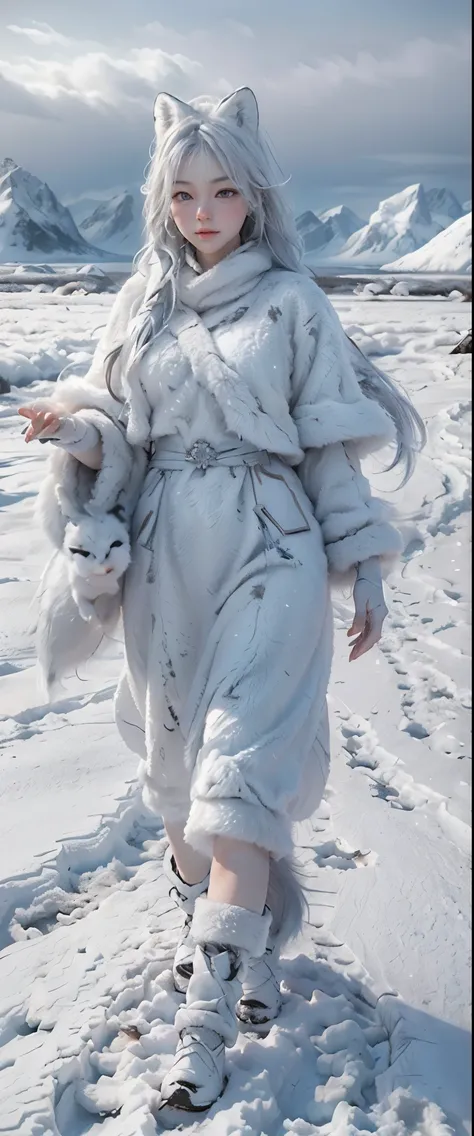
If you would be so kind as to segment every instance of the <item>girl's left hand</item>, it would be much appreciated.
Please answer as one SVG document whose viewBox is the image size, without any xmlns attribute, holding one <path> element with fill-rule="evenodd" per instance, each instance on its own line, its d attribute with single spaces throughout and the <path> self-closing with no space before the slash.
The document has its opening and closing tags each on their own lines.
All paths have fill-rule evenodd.
<svg viewBox="0 0 474 1136">
<path fill-rule="evenodd" d="M 385 602 L 380 565 L 378 557 L 373 557 L 359 564 L 353 592 L 355 611 L 354 619 L 351 628 L 347 631 L 347 636 L 356 635 L 355 639 L 350 645 L 349 662 L 353 661 L 371 649 L 381 638 L 383 624 L 388 612 Z"/>
</svg>

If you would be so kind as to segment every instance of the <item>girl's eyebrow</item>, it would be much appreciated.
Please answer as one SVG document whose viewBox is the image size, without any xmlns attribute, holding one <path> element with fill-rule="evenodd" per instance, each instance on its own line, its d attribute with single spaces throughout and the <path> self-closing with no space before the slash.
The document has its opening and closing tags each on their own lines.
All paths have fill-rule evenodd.
<svg viewBox="0 0 474 1136">
<path fill-rule="evenodd" d="M 221 176 L 210 180 L 210 184 L 214 184 L 220 182 L 226 182 L 232 180 L 226 176 Z M 174 184 L 176 185 L 180 184 L 183 185 L 192 186 L 193 184 L 192 182 L 180 179 L 177 179 Z"/>
</svg>

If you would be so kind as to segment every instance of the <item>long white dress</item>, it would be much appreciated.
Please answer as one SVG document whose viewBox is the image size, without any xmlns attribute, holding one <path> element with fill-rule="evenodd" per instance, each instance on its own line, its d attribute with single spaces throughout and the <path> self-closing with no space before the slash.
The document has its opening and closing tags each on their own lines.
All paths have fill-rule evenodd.
<svg viewBox="0 0 474 1136">
<path fill-rule="evenodd" d="M 393 438 L 393 422 L 376 401 L 364 395 L 357 377 L 357 366 L 335 313 L 324 294 L 308 276 L 274 266 L 269 249 L 249 242 L 204 274 L 192 260 L 179 271 L 177 309 L 134 366 L 116 365 L 126 404 L 124 419 L 105 388 L 105 359 L 111 350 L 127 341 L 139 308 L 154 321 L 162 271 L 131 277 L 118 296 L 85 383 L 64 382 L 55 396 L 67 413 L 78 412 L 95 424 L 103 440 L 103 462 L 96 477 L 68 455 L 55 451 L 43 496 L 44 524 L 59 548 L 66 524 L 60 505 L 64 489 L 78 508 L 95 514 L 122 506 L 132 519 L 132 561 L 126 575 L 122 604 L 126 659 L 116 698 L 117 723 L 124 740 L 139 756 L 145 801 L 166 820 L 183 822 L 190 845 L 211 854 L 214 835 L 231 835 L 265 847 L 278 857 L 290 852 L 292 821 L 310 815 L 322 797 L 329 765 L 326 695 L 332 659 L 332 614 L 328 573 L 343 573 L 368 556 L 391 556 L 400 542 L 361 471 L 359 457 Z M 153 459 L 144 474 L 145 454 L 149 446 L 187 450 L 202 439 L 219 451 L 237 447 L 268 452 L 257 465 L 212 465 L 204 470 L 182 460 L 178 469 L 162 470 Z M 71 604 L 54 602 L 44 613 L 44 639 L 54 664 L 55 644 L 71 642 Z"/>
<path fill-rule="evenodd" d="M 321 800 L 328 773 L 329 751 L 325 696 L 332 652 L 332 615 L 327 578 L 327 564 L 320 528 L 296 472 L 275 456 L 263 466 L 212 467 L 165 471 L 150 466 L 135 515 L 132 565 L 128 571 L 123 600 L 126 665 L 116 699 L 117 724 L 126 743 L 141 756 L 141 776 L 145 802 L 169 821 L 182 821 L 192 845 L 209 853 L 215 833 L 253 841 L 278 855 L 291 851 L 291 821 L 309 815 Z M 206 391 L 197 386 L 188 425 L 180 413 L 179 432 L 161 443 L 188 448 L 204 438 L 218 451 L 239 445 L 240 439 L 228 432 L 217 404 Z M 263 523 L 255 511 L 257 496 L 284 527 L 307 529 L 287 536 L 267 518 Z M 268 478 L 263 470 L 285 476 L 283 482 Z M 293 490 L 302 512 L 301 516 L 289 490 Z"/>
</svg>

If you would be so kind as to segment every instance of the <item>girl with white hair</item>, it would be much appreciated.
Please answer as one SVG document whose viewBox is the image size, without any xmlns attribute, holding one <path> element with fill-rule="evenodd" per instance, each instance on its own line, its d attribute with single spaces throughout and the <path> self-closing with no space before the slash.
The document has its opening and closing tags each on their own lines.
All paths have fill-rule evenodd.
<svg viewBox="0 0 474 1136">
<path fill-rule="evenodd" d="M 360 458 L 393 440 L 409 476 L 416 451 L 424 439 L 423 424 L 408 399 L 347 340 L 332 306 L 306 269 L 295 224 L 278 185 L 278 167 L 260 130 L 255 95 L 245 86 L 219 102 L 204 97 L 187 104 L 164 92 L 155 101 L 157 142 L 145 190 L 148 241 L 134 274 L 121 289 L 85 380 L 63 379 L 50 402 L 20 410 L 31 420 L 25 437 L 53 441 L 48 474 L 41 492 L 40 513 L 57 551 L 43 579 L 38 648 L 49 683 L 93 651 L 101 634 L 123 616 L 125 665 L 116 696 L 116 721 L 125 743 L 138 754 L 145 803 L 163 817 L 170 844 L 165 861 L 173 894 L 186 916 L 174 963 L 174 982 L 185 998 L 176 1015 L 178 1053 L 161 1086 L 163 1107 L 190 1112 L 208 1109 L 225 1086 L 225 1047 L 235 1044 L 239 1020 L 247 1029 L 271 1022 L 279 1012 L 278 956 L 283 945 L 301 927 L 304 905 L 291 861 L 293 821 L 309 816 L 321 801 L 330 765 L 326 697 L 332 657 L 331 580 L 352 579 L 355 605 L 350 660 L 358 658 L 379 640 L 385 616 L 382 573 L 399 549 L 399 536 L 361 471 Z M 107 562 L 121 546 L 123 576 L 106 589 Z M 77 599 L 92 564 L 101 560 L 86 602 Z"/>
</svg>

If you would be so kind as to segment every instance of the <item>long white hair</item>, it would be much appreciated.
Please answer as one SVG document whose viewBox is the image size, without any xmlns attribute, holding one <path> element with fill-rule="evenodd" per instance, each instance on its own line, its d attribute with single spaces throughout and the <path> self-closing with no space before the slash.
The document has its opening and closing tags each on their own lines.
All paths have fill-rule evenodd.
<svg viewBox="0 0 474 1136">
<path fill-rule="evenodd" d="M 130 326 L 126 342 L 109 355 L 106 368 L 106 382 L 111 393 L 118 398 L 112 386 L 112 368 L 122 351 L 121 368 L 130 381 L 146 351 L 167 326 L 176 305 L 178 275 L 185 262 L 187 243 L 171 216 L 173 186 L 183 163 L 200 154 L 214 157 L 248 206 L 248 215 L 240 234 L 242 243 L 255 242 L 268 248 L 276 265 L 299 274 L 314 275 L 304 262 L 304 246 L 296 227 L 295 217 L 283 191 L 282 173 L 269 142 L 259 126 L 257 101 L 249 88 L 242 88 L 219 102 L 203 95 L 186 104 L 165 93 L 158 96 L 155 106 L 158 135 L 143 188 L 146 242 L 135 259 L 136 269 L 148 278 L 152 270 L 157 283 L 141 306 Z M 426 434 L 423 422 L 408 397 L 393 380 L 376 368 L 350 340 L 353 365 L 364 393 L 381 404 L 394 421 L 397 435 L 397 449 L 391 468 L 400 462 L 405 465 L 405 482 L 413 470 L 415 455 L 425 443 Z"/>
</svg>

